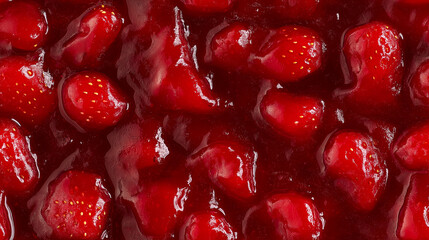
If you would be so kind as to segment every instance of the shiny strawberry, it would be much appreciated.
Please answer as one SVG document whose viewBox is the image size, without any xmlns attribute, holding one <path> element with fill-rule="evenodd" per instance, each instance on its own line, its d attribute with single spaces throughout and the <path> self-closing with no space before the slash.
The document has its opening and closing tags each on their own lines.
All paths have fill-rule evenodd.
<svg viewBox="0 0 429 240">
<path fill-rule="evenodd" d="M 332 178 L 336 187 L 344 193 L 356 209 L 367 211 L 372 210 L 383 192 L 385 188 L 387 180 L 388 172 L 385 161 L 375 146 L 371 138 L 361 133 L 353 131 L 339 131 L 330 136 L 324 149 L 323 154 L 323 173 Z"/>
<path fill-rule="evenodd" d="M 103 74 L 96 72 L 81 72 L 65 80 L 62 86 L 61 93 L 61 102 L 67 119 L 78 127 L 87 131 L 94 130 L 101 130 L 114 125 L 123 117 L 128 107 L 128 103 L 124 95 L 112 82 L 110 78 Z"/>
<path fill-rule="evenodd" d="M 148 119 L 146 120 L 133 120 L 117 128 L 108 136 L 111 146 L 109 153 L 115 155 L 124 166 L 127 169 L 133 169 L 140 170 L 149 167 L 163 164 L 170 152 L 169 148 L 166 143 L 164 130 L 160 122 L 154 119 Z"/>
<path fill-rule="evenodd" d="M 413 170 L 429 170 L 429 123 L 424 123 L 424 124 L 408 129 L 396 142 L 392 150 L 393 154 L 400 163 L 408 169 Z"/>
<path fill-rule="evenodd" d="M 321 123 L 324 111 L 324 102 L 320 99 L 314 97 L 304 96 L 300 96 L 276 90 L 269 90 L 260 103 L 259 110 L 263 118 L 273 129 L 286 136 L 299 140 L 307 138 L 313 135 L 318 129 Z"/>
<path fill-rule="evenodd" d="M 205 61 L 217 66 L 230 70 L 236 70 L 240 68 L 246 68 L 248 64 L 248 60 L 253 50 L 253 40 L 252 38 L 254 33 L 252 29 L 244 24 L 239 23 L 235 23 L 225 27 L 215 34 L 208 45 L 206 51 Z"/>
<path fill-rule="evenodd" d="M 122 51 L 122 55 L 117 64 L 120 68 L 118 74 L 119 78 L 126 78 L 135 91 L 135 95 L 136 103 L 139 108 L 143 108 L 147 106 L 155 106 L 169 110 L 176 110 L 204 114 L 217 112 L 220 108 L 219 100 L 212 91 L 208 82 L 198 70 L 192 54 L 190 46 L 187 39 L 187 34 L 181 11 L 176 8 L 163 1 L 159 5 L 143 12 L 145 14 L 138 19 L 146 19 L 144 26 L 134 35 L 130 33 L 129 37 L 133 40 L 123 45 Z M 147 46 L 144 50 L 140 48 Z"/>
<path fill-rule="evenodd" d="M 187 217 L 180 229 L 179 240 L 204 240 L 208 239 L 213 240 L 233 240 L 237 239 L 234 233 L 232 226 L 228 223 L 223 214 L 217 211 L 212 210 L 210 211 L 196 212 Z"/>
<path fill-rule="evenodd" d="M 397 231 L 397 235 L 399 239 L 408 240 L 413 240 L 428 239 L 429 229 L 428 222 L 429 214 L 428 210 L 429 206 L 429 178 L 427 174 L 416 174 L 411 177 L 410 184 L 408 188 L 404 203 L 400 211 Z"/>
<path fill-rule="evenodd" d="M 133 209 L 137 219 L 139 227 L 143 235 L 157 239 L 162 239 L 169 235 L 175 227 L 178 218 L 182 213 L 190 190 L 186 187 L 179 186 L 179 184 L 171 181 L 164 180 L 152 183 L 147 183 L 144 187 L 141 193 L 135 196 L 135 200 L 133 203 Z"/>
<path fill-rule="evenodd" d="M 94 174 L 78 171 L 70 170 L 58 176 L 54 181 L 49 184 L 48 194 L 42 203 L 41 213 L 34 213 L 36 217 L 33 216 L 32 223 L 35 231 L 40 238 L 59 239 L 88 239 L 92 240 L 99 239 L 105 229 L 106 223 L 110 209 L 111 196 L 104 186 L 101 177 Z M 41 214 L 40 218 L 37 214 Z"/>
<path fill-rule="evenodd" d="M 202 172 L 207 174 L 212 183 L 222 190 L 228 195 L 238 199 L 245 200 L 250 198 L 256 194 L 255 166 L 256 167 L 257 154 L 252 148 L 238 142 L 228 141 L 212 142 L 207 146 L 199 150 L 190 156 L 187 161 L 187 166 L 194 168 L 194 172 Z"/>
<path fill-rule="evenodd" d="M 0 143 L 1 147 L 0 160 L 0 188 L 5 190 L 6 192 L 16 194 L 25 193 L 32 189 L 39 179 L 39 172 L 35 156 L 30 149 L 29 140 L 23 134 L 20 129 L 20 127 L 16 122 L 6 119 L 0 119 Z"/>
<path fill-rule="evenodd" d="M 410 96 L 412 101 L 414 105 L 419 106 L 421 106 L 425 108 L 429 108 L 429 61 L 425 61 L 419 66 L 411 79 L 409 86 Z"/>
<path fill-rule="evenodd" d="M 122 27 L 122 19 L 117 9 L 112 6 L 104 5 L 100 5 L 95 7 L 92 7 L 85 12 L 79 17 L 71 22 L 68 27 L 67 32 L 51 49 L 51 57 L 56 61 L 60 60 L 79 68 L 97 67 L 103 55 L 115 40 L 119 33 Z"/>
<path fill-rule="evenodd" d="M 45 13 L 37 3 L 30 1 L 14 1 L 12 2 L 4 3 L 0 5 L 0 39 L 5 39 L 11 43 L 12 47 L 22 50 L 26 50 L 30 51 L 38 48 L 44 44 L 48 30 L 48 25 Z"/>
<path fill-rule="evenodd" d="M 43 70 L 43 63 L 29 60 L 23 57 L 13 56 L 0 59 L 0 110 L 11 115 L 10 116 L 15 118 L 21 122 L 32 126 L 42 123 L 49 116 L 56 106 L 56 93 L 54 89 L 54 84 L 51 76 Z"/>
<path fill-rule="evenodd" d="M 254 64 L 256 67 L 255 71 L 264 77 L 274 78 L 282 82 L 296 82 L 308 76 L 318 70 L 322 64 L 322 57 L 324 50 L 324 44 L 317 32 L 309 28 L 300 26 L 286 26 L 272 31 L 260 48 L 253 60 Z"/>
<path fill-rule="evenodd" d="M 296 193 L 292 193 L 275 194 L 262 201 L 261 203 L 249 209 L 246 214 L 243 221 L 243 228 L 245 239 L 286 239 L 290 240 L 313 239 L 320 239 L 323 231 L 323 219 L 312 200 Z"/>
<path fill-rule="evenodd" d="M 397 104 L 398 97 L 401 91 L 402 78 L 404 65 L 402 53 L 401 38 L 398 32 L 390 26 L 380 22 L 373 22 L 351 29 L 345 34 L 343 46 L 344 59 L 343 64 L 345 71 L 346 83 L 351 85 L 352 89 L 342 90 L 338 93 L 341 98 L 345 98 L 348 103 L 360 111 L 366 113 L 376 113 L 381 109 L 394 106 Z"/>
</svg>

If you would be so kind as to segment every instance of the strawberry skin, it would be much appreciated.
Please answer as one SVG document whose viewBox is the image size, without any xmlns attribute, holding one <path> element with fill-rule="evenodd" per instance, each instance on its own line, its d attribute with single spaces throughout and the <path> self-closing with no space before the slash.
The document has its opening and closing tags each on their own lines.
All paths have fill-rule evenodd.
<svg viewBox="0 0 429 240">
<path fill-rule="evenodd" d="M 27 192 L 32 189 L 39 179 L 39 172 L 35 157 L 31 152 L 28 140 L 21 132 L 19 125 L 12 121 L 7 119 L 0 119 L 0 126 L 0 187 L 9 193 L 19 194 Z"/>
<path fill-rule="evenodd" d="M 323 154 L 323 172 L 332 178 L 336 187 L 345 193 L 349 200 L 357 209 L 367 211 L 372 210 L 384 190 L 387 181 L 388 173 L 385 161 L 375 146 L 371 138 L 361 133 L 352 131 L 341 131 L 333 134 L 329 139 Z"/>
<path fill-rule="evenodd" d="M 157 1 L 161 4 L 156 7 L 150 7 L 148 11 L 144 11 L 143 19 L 147 19 L 142 29 L 133 33 L 131 28 L 123 32 L 130 34 L 125 36 L 131 39 L 124 39 L 125 43 L 123 46 L 121 56 L 117 63 L 118 69 L 118 78 L 126 78 L 135 91 L 136 106 L 144 108 L 156 106 L 168 110 L 173 110 L 204 114 L 218 112 L 220 108 L 220 100 L 213 92 L 208 82 L 198 68 L 192 56 L 191 48 L 188 42 L 186 29 L 181 10 L 170 5 L 170 1 Z M 147 49 L 140 50 L 142 43 L 147 44 L 147 40 L 150 44 Z M 152 38 L 147 39 L 148 35 Z"/>
<path fill-rule="evenodd" d="M 100 130 L 115 125 L 124 115 L 128 107 L 128 103 L 125 97 L 121 91 L 113 85 L 112 81 L 106 75 L 96 72 L 90 72 L 89 71 L 79 73 L 71 77 L 64 82 L 61 92 L 62 94 L 61 98 L 64 111 L 67 116 L 78 128 L 82 128 L 87 131 L 94 130 Z"/>
<path fill-rule="evenodd" d="M 186 218 L 185 222 L 180 229 L 179 240 L 204 240 L 208 239 L 213 240 L 234 240 L 238 238 L 234 235 L 234 230 L 230 224 L 228 223 L 223 214 L 218 211 L 213 210 L 209 211 L 195 212 Z"/>
<path fill-rule="evenodd" d="M 56 43 L 51 50 L 51 56 L 56 60 L 62 60 L 78 68 L 93 67 L 98 66 L 100 59 L 117 37 L 122 27 L 122 20 L 117 9 L 111 6 L 105 5 L 100 5 L 95 7 L 92 7 L 78 18 L 71 22 L 65 35 L 65 36 Z"/>
<path fill-rule="evenodd" d="M 15 118 L 21 122 L 32 126 L 42 123 L 51 113 L 56 106 L 56 93 L 54 90 L 54 84 L 49 74 L 44 73 L 42 63 L 31 61 L 19 56 L 12 56 L 0 60 L 0 110 L 9 113 L 11 117 Z"/>
<path fill-rule="evenodd" d="M 410 170 L 429 170 L 429 141 L 428 143 L 429 135 L 429 123 L 425 123 L 423 124 L 412 128 L 407 130 L 396 142 L 392 150 L 393 154 L 400 163 L 405 167 Z"/>
<path fill-rule="evenodd" d="M 48 23 L 45 14 L 39 5 L 31 1 L 12 1 L 14 2 L 3 3 L 0 7 L 0 39 L 7 39 L 13 47 L 22 50 L 26 50 L 30 51 L 39 48 L 44 43 L 48 30 Z"/>
<path fill-rule="evenodd" d="M 376 110 L 384 107 L 396 105 L 398 96 L 401 90 L 403 70 L 404 65 L 403 61 L 400 35 L 395 29 L 381 22 L 372 22 L 347 31 L 345 35 L 343 49 L 344 56 L 343 69 L 348 69 L 348 74 L 346 74 L 347 84 L 351 84 L 355 87 L 344 91 L 339 94 L 344 96 L 350 105 L 357 107 L 363 111 L 366 112 L 372 109 Z"/>
<path fill-rule="evenodd" d="M 92 240 L 99 239 L 105 227 L 106 221 L 108 217 L 109 209 L 111 198 L 109 193 L 103 185 L 102 180 L 98 175 L 72 170 L 62 174 L 53 182 L 49 186 L 49 194 L 43 205 L 42 214 L 44 220 L 52 229 L 52 237 L 56 239 L 88 239 Z"/>
<path fill-rule="evenodd" d="M 264 120 L 277 131 L 284 135 L 298 140 L 307 138 L 313 135 L 318 129 L 321 123 L 324 111 L 324 102 L 321 100 L 313 97 L 305 96 L 298 96 L 284 92 L 282 92 L 275 90 L 270 90 L 263 98 L 260 105 L 260 111 Z"/>
<path fill-rule="evenodd" d="M 318 34 L 313 30 L 305 27 L 297 26 L 286 26 L 275 30 L 270 34 L 262 45 L 254 60 L 256 67 L 256 71 L 264 77 L 271 77 L 283 82 L 296 82 L 316 71 L 321 67 L 324 44 Z"/>
<path fill-rule="evenodd" d="M 183 211 L 185 205 L 190 191 L 188 187 L 182 187 L 176 182 L 164 180 L 146 184 L 141 192 L 135 196 L 135 200 L 133 203 L 133 209 L 139 225 L 142 234 L 148 237 L 150 236 L 154 239 L 166 239 L 167 236 L 170 235 Z"/>
<path fill-rule="evenodd" d="M 187 161 L 187 165 L 194 168 L 203 170 L 208 176 L 212 183 L 218 187 L 231 197 L 241 200 L 246 200 L 252 197 L 256 194 L 256 186 L 255 171 L 257 156 L 257 154 L 249 147 L 240 143 L 231 141 L 225 141 L 221 142 L 215 142 L 191 155 Z"/>
<path fill-rule="evenodd" d="M 401 208 L 398 221 L 397 235 L 399 239 L 414 240 L 419 240 L 428 239 L 429 233 L 429 227 L 427 221 L 429 217 L 428 209 L 429 207 L 429 179 L 427 174 L 418 173 L 412 176 L 410 182 L 405 199 L 404 203 Z"/>
</svg>

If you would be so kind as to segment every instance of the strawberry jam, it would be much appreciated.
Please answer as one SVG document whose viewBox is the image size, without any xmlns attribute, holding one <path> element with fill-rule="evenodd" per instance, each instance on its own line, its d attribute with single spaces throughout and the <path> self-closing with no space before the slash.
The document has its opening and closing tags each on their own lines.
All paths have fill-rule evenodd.
<svg viewBox="0 0 429 240">
<path fill-rule="evenodd" d="M 0 0 L 0 240 L 144 240 L 317 240 L 426 240 L 429 236 L 429 0 L 107 0 Z"/>
</svg>

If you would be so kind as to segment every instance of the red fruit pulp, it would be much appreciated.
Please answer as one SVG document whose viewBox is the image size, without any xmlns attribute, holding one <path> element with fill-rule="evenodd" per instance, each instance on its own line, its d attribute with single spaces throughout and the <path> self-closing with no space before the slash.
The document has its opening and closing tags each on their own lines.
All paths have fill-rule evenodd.
<svg viewBox="0 0 429 240">
<path fill-rule="evenodd" d="M 106 240 L 165 239 L 276 239 L 367 240 L 427 239 L 427 187 L 429 183 L 429 134 L 426 126 L 429 119 L 429 40 L 429 2 L 424 0 L 215 0 L 56 0 L 0 0 L 0 108 L 2 139 L 0 146 L 0 239 L 83 239 Z M 2 120 L 16 128 L 16 132 L 3 125 Z"/>
</svg>

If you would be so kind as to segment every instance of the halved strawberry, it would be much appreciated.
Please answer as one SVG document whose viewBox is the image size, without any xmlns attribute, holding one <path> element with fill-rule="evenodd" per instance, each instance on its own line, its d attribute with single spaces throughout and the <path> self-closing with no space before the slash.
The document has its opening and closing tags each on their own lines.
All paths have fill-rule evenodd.
<svg viewBox="0 0 429 240">
<path fill-rule="evenodd" d="M 213 240 L 233 240 L 237 239 L 234 233 L 232 226 L 228 223 L 223 214 L 218 211 L 210 210 L 212 211 L 206 211 L 198 212 L 194 213 L 187 217 L 180 229 L 179 240 L 204 240 L 208 239 Z"/>
<path fill-rule="evenodd" d="M 350 89 L 339 91 L 340 98 L 345 98 L 348 103 L 360 111 L 366 113 L 376 113 L 381 109 L 394 106 L 397 104 L 398 97 L 401 91 L 402 78 L 404 65 L 402 53 L 401 38 L 398 32 L 390 26 L 380 22 L 372 22 L 349 30 L 345 35 L 343 49 L 345 61 L 342 62 L 347 84 L 351 84 Z"/>
<path fill-rule="evenodd" d="M 36 160 L 36 156 L 30 150 L 29 140 L 23 134 L 20 129 L 20 127 L 17 123 L 7 119 L 0 119 L 0 176 L 0 188 L 11 194 L 19 194 L 26 193 L 34 187 L 39 178 L 39 171 Z"/>
<path fill-rule="evenodd" d="M 43 63 L 29 60 L 23 57 L 16 56 L 7 57 L 0 60 L 0 110 L 8 114 L 19 121 L 33 126 L 42 123 L 52 112 L 56 106 L 56 91 L 54 91 L 54 83 L 51 76 L 47 73 L 43 71 Z"/>
<path fill-rule="evenodd" d="M 123 21 L 117 9 L 112 6 L 102 4 L 95 7 L 92 7 L 85 12 L 79 17 L 71 22 L 68 27 L 67 32 L 51 49 L 51 57 L 56 61 L 60 60 L 79 68 L 86 68 L 98 66 L 100 59 L 117 37 L 122 27 L 122 23 Z"/>
<path fill-rule="evenodd" d="M 139 227 L 143 235 L 157 239 L 162 239 L 166 237 L 171 233 L 175 226 L 177 221 L 184 209 L 184 205 L 188 197 L 189 189 L 175 182 L 164 180 L 146 184 L 141 192 L 135 196 L 135 200 L 133 203 L 133 209 L 137 219 Z"/>
<path fill-rule="evenodd" d="M 327 175 L 333 179 L 335 186 L 343 192 L 356 209 L 368 211 L 373 209 L 378 200 L 385 188 L 387 180 L 388 172 L 385 161 L 375 146 L 371 138 L 361 133 L 353 131 L 339 131 L 330 136 L 324 149 L 323 154 L 323 158 L 322 169 L 323 173 Z"/>
<path fill-rule="evenodd" d="M 38 234 L 38 237 L 46 239 L 86 239 L 95 240 L 100 238 L 104 230 L 110 209 L 111 196 L 104 186 L 101 177 L 95 174 L 71 170 L 62 174 L 49 184 L 48 194 L 42 204 L 41 212 L 36 214 L 36 218 L 32 219 L 34 227 L 34 221 L 44 221 L 43 226 L 47 225 L 50 230 L 42 228 L 36 228 L 32 229 Z M 37 215 L 41 214 L 42 218 Z M 39 222 L 36 226 L 40 226 Z"/>
<path fill-rule="evenodd" d="M 127 101 L 124 95 L 112 82 L 106 75 L 97 72 L 88 71 L 84 72 L 81 72 L 65 80 L 61 90 L 61 101 L 63 109 L 69 121 L 81 128 L 85 130 L 101 130 L 114 125 L 123 117 L 128 107 Z"/>
<path fill-rule="evenodd" d="M 265 77 L 274 78 L 282 82 L 296 82 L 306 77 L 320 68 L 322 64 L 322 60 L 324 49 L 324 44 L 317 32 L 309 28 L 300 26 L 286 26 L 272 31 L 263 44 L 253 60 L 256 67 L 255 71 Z"/>
<path fill-rule="evenodd" d="M 276 90 L 269 90 L 263 98 L 260 104 L 259 109 L 263 119 L 278 132 L 294 139 L 301 140 L 312 136 L 318 129 L 321 123 L 324 111 L 324 102 L 320 99 L 314 97 L 304 96 L 300 96 Z"/>
<path fill-rule="evenodd" d="M 187 166 L 192 167 L 196 173 L 197 172 L 207 174 L 212 183 L 225 192 L 229 196 L 242 200 L 248 199 L 254 196 L 256 192 L 256 184 L 255 173 L 257 154 L 252 148 L 238 142 L 230 141 L 219 141 L 210 143 L 205 147 L 199 150 L 190 156 L 187 161 Z"/>
<path fill-rule="evenodd" d="M 25 50 L 34 50 L 40 47 L 44 43 L 48 30 L 48 25 L 45 12 L 41 10 L 41 6 L 32 1 L 14 1 L 1 4 L 0 7 L 0 39 L 5 39 L 9 41 L 14 48 Z"/>
</svg>

